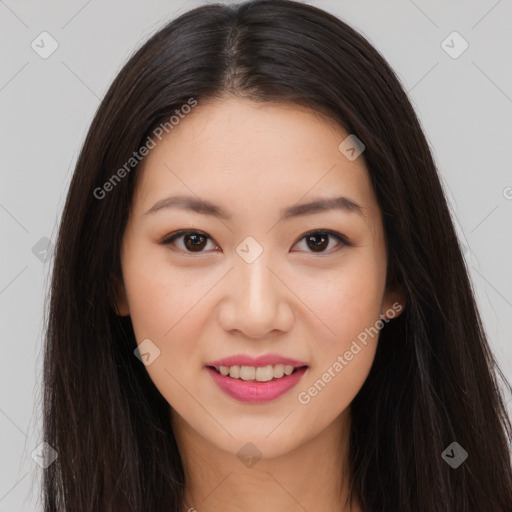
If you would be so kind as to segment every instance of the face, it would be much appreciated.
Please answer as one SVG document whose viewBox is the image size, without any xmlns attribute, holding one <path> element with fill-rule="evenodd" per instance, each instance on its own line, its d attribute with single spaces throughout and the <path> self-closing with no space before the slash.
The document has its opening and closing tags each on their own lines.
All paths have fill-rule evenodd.
<svg viewBox="0 0 512 512">
<path fill-rule="evenodd" d="M 291 105 L 259 104 L 239 99 L 227 98 L 197 105 L 144 159 L 123 240 L 121 255 L 122 278 L 118 304 L 120 314 L 131 316 L 137 343 L 144 342 L 149 376 L 172 408 L 172 417 L 208 443 L 233 454 L 248 440 L 268 457 L 287 453 L 321 433 L 338 418 L 348 414 L 350 404 L 367 377 L 374 358 L 381 318 L 396 316 L 398 295 L 386 289 L 386 249 L 381 216 L 362 155 L 351 161 L 337 148 L 349 134 L 332 121 L 317 113 Z M 255 358 L 274 354 L 277 360 L 241 361 L 243 380 L 221 375 L 227 368 L 210 369 L 207 364 L 238 355 Z M 185 202 L 160 202 L 172 196 L 186 196 L 201 206 L 191 210 Z M 329 208 L 320 208 L 321 201 L 328 201 L 343 197 Z M 291 375 L 278 378 L 288 365 L 294 369 Z M 283 357 L 294 361 L 282 367 L 277 364 Z M 229 368 L 230 375 L 237 376 L 237 368 Z M 234 360 L 222 366 L 237 366 Z"/>
</svg>

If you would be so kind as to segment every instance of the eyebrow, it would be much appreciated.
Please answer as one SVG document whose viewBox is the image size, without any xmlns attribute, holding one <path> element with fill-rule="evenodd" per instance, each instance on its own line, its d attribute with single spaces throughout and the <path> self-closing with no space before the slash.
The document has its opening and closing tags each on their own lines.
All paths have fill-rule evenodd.
<svg viewBox="0 0 512 512">
<path fill-rule="evenodd" d="M 350 213 L 355 213 L 364 216 L 362 207 L 350 198 L 341 196 L 334 198 L 319 198 L 305 204 L 294 205 L 280 211 L 280 220 L 292 218 L 334 210 L 340 210 Z M 201 214 L 215 216 L 227 220 L 232 220 L 232 215 L 221 207 L 205 200 L 191 196 L 178 195 L 166 198 L 159 201 L 150 208 L 144 215 L 152 214 L 163 209 L 173 207 L 195 212 Z"/>
</svg>

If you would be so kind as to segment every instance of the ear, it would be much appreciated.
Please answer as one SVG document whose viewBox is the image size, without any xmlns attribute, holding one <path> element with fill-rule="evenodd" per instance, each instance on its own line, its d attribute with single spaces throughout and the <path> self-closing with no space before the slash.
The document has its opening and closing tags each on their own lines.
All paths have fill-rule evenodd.
<svg viewBox="0 0 512 512">
<path fill-rule="evenodd" d="M 390 320 L 397 317 L 402 313 L 405 308 L 406 304 L 406 296 L 402 288 L 396 285 L 397 286 L 387 287 L 384 297 L 381 314 L 386 318 Z"/>
<path fill-rule="evenodd" d="M 120 316 L 129 316 L 130 312 L 125 288 L 123 282 L 115 275 L 111 276 L 114 293 L 114 303 L 113 307 L 116 314 Z"/>
</svg>

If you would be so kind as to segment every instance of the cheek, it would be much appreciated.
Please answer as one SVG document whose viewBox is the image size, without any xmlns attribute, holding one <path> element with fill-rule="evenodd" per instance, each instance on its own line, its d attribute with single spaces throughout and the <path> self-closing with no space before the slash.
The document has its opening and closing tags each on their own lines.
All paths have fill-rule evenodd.
<svg viewBox="0 0 512 512">
<path fill-rule="evenodd" d="M 188 270 L 185 272 L 175 268 L 168 262 L 164 251 L 140 243 L 137 248 L 130 253 L 130 257 L 123 261 L 123 273 L 132 321 L 137 340 L 154 337 L 164 344 L 169 343 L 183 323 L 187 323 L 189 312 L 194 306 L 207 291 L 206 283 Z"/>
<path fill-rule="evenodd" d="M 332 413 L 334 415 L 347 407 L 364 383 L 373 362 L 378 340 L 378 329 L 385 284 L 385 260 L 370 254 L 366 257 L 362 254 L 358 254 L 327 282 L 324 282 L 309 295 L 311 308 L 322 320 L 321 329 L 315 329 L 314 365 L 309 379 L 300 389 L 308 395 L 303 395 L 302 403 L 315 400 L 318 405 L 327 403 L 336 404 Z"/>
<path fill-rule="evenodd" d="M 317 280 L 318 285 L 313 287 L 311 281 L 304 282 L 304 286 L 308 285 L 307 303 L 322 322 L 320 326 L 321 338 L 326 345 L 324 349 L 331 347 L 341 349 L 367 327 L 374 325 L 379 318 L 385 286 L 385 259 L 371 253 L 360 252 L 351 254 L 335 272 L 331 272 L 328 279 Z"/>
<path fill-rule="evenodd" d="M 183 386 L 187 387 L 189 376 L 188 366 L 199 366 L 201 353 L 198 349 L 197 342 L 204 324 L 201 319 L 201 313 L 207 305 L 207 301 L 201 299 L 206 293 L 209 287 L 204 283 L 191 279 L 191 272 L 172 271 L 167 263 L 143 258 L 142 254 L 132 254 L 130 260 L 124 263 L 124 278 L 134 333 L 138 344 L 149 338 L 154 345 L 150 345 L 157 355 L 145 368 L 154 384 L 169 403 L 175 406 L 180 404 L 184 406 L 191 399 L 184 391 Z M 182 364 L 187 360 L 187 365 Z"/>
<path fill-rule="evenodd" d="M 157 267 L 142 264 L 129 266 L 125 278 L 125 284 L 129 301 L 130 313 L 135 334 L 138 342 L 145 338 L 163 340 L 165 334 L 175 322 L 174 318 L 178 312 L 180 302 L 176 300 L 178 293 L 175 283 L 171 288 L 166 281 L 166 275 L 159 271 Z"/>
</svg>

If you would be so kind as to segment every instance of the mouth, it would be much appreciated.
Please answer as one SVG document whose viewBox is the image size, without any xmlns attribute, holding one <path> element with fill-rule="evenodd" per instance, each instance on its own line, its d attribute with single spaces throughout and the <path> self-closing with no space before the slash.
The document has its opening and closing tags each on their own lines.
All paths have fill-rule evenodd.
<svg viewBox="0 0 512 512">
<path fill-rule="evenodd" d="M 280 364 L 255 367 L 245 366 L 226 366 L 206 365 L 205 368 L 218 388 L 228 396 L 240 402 L 251 404 L 262 404 L 276 400 L 290 392 L 298 383 L 308 370 L 308 365 L 295 366 Z"/>
<path fill-rule="evenodd" d="M 275 381 L 283 379 L 292 375 L 299 371 L 309 369 L 308 365 L 297 366 L 280 364 L 275 365 L 257 366 L 258 367 L 241 365 L 228 366 L 218 365 L 220 366 L 206 365 L 207 368 L 214 371 L 218 374 L 234 380 L 239 380 L 247 382 L 261 383 Z"/>
</svg>

